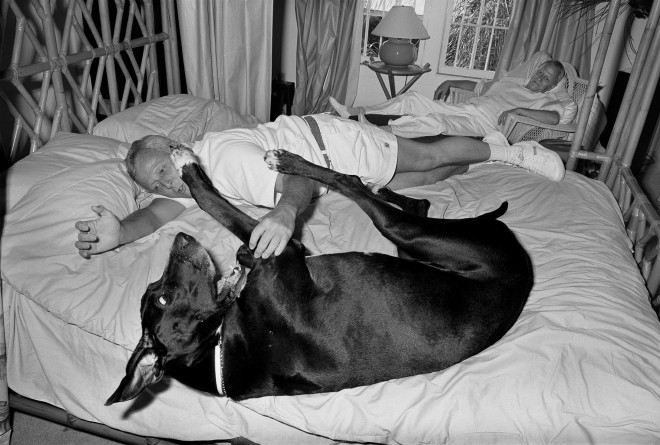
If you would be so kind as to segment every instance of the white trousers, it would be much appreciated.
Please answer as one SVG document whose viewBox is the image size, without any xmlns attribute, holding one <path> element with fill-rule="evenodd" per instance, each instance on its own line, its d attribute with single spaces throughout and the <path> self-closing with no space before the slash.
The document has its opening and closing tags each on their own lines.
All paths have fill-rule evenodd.
<svg viewBox="0 0 660 445">
<path fill-rule="evenodd" d="M 453 104 L 431 99 L 416 92 L 407 92 L 392 99 L 376 105 L 363 107 L 365 114 L 382 114 L 405 115 L 400 118 L 389 122 L 392 129 L 393 134 L 407 138 L 442 134 L 468 136 L 485 136 L 491 132 L 499 130 L 496 118 L 484 112 L 474 105 L 469 103 Z"/>
</svg>

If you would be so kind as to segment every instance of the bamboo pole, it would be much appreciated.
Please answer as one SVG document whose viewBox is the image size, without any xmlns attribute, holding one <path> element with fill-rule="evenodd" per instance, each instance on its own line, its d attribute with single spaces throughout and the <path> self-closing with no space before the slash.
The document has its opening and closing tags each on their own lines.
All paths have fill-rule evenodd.
<svg viewBox="0 0 660 445">
<path fill-rule="evenodd" d="M 21 116 L 20 118 L 15 119 L 13 128 L 12 135 L 10 150 L 10 160 L 14 160 L 18 149 L 22 129 L 22 125 L 23 121 Z"/>
<path fill-rule="evenodd" d="M 157 57 L 155 45 L 150 45 L 149 48 L 150 73 L 150 77 L 153 76 L 153 80 L 149 80 L 150 89 L 153 94 L 148 94 L 149 99 L 153 97 L 160 97 L 160 89 L 158 76 Z M 145 18 L 149 37 L 150 36 L 154 35 L 154 30 L 155 28 L 154 23 L 153 4 L 152 0 L 143 0 L 145 12 Z"/>
<path fill-rule="evenodd" d="M 582 151 L 582 143 L 595 97 L 598 89 L 598 85 L 602 70 L 620 6 L 621 0 L 611 0 L 609 5 L 608 14 L 598 47 L 597 54 L 590 75 L 589 83 L 587 89 L 579 114 L 576 132 L 573 139 L 566 164 L 566 170 L 575 170 L 577 163 L 577 152 Z"/>
<path fill-rule="evenodd" d="M 606 152 L 607 156 L 606 161 L 602 163 L 599 174 L 598 179 L 605 182 L 609 182 L 608 177 L 614 156 L 620 143 L 623 130 L 626 124 L 637 86 L 639 84 L 644 62 L 649 56 L 649 50 L 653 36 L 658 26 L 658 20 L 660 16 L 659 2 L 654 2 L 644 30 L 631 72 L 621 105 L 610 136 Z"/>
<path fill-rule="evenodd" d="M 62 425 L 78 430 L 84 431 L 111 439 L 122 443 L 142 445 L 148 444 L 169 445 L 167 444 L 175 445 L 171 441 L 140 436 L 111 428 L 105 425 L 80 419 L 64 410 L 42 402 L 36 401 L 17 395 L 10 395 L 11 405 L 16 410 L 37 416 Z"/>
<path fill-rule="evenodd" d="M 46 98 L 44 93 L 47 89 L 50 82 L 51 70 L 44 70 L 42 77 L 42 86 L 40 92 L 40 100 L 38 104 L 15 76 L 11 80 L 34 114 L 34 126 L 35 132 L 30 135 L 30 152 L 34 151 L 41 146 L 41 141 L 39 138 L 44 117 L 43 111 L 46 103 Z M 27 36 L 38 56 L 43 60 L 47 59 L 46 53 L 40 44 L 35 34 L 30 27 L 29 23 L 16 4 L 13 0 L 9 4 L 17 19 L 16 39 L 12 51 L 12 57 L 10 65 L 10 71 L 14 74 L 18 72 L 20 60 L 21 50 L 24 42 L 23 35 Z M 27 124 L 22 127 L 28 127 Z"/>
<path fill-rule="evenodd" d="M 639 101 L 640 105 L 632 124 L 628 126 L 630 135 L 623 140 L 627 143 L 619 147 L 625 147 L 625 150 L 617 149 L 617 155 L 621 156 L 623 165 L 627 167 L 631 165 L 632 159 L 636 151 L 638 144 L 651 104 L 656 86 L 660 77 L 660 57 L 648 57 L 648 59 L 641 77 L 641 87 L 638 86 L 634 99 L 635 102 Z M 656 31 L 651 48 L 650 54 L 660 55 L 660 32 Z"/>
<path fill-rule="evenodd" d="M 654 239 L 657 241 L 660 240 L 660 216 L 655 208 L 641 189 L 629 167 L 621 165 L 621 161 L 617 160 L 615 164 L 619 169 L 620 176 L 625 180 L 625 184 L 629 188 L 634 200 L 635 206 L 643 213 L 647 223 L 647 229 L 645 234 L 640 240 L 638 244 L 640 249 L 644 249 L 646 245 Z M 648 263 L 653 259 L 653 265 L 649 265 L 647 273 L 645 277 L 648 291 L 652 297 L 656 295 L 660 287 L 660 260 L 657 259 L 657 255 L 652 258 L 648 252 L 644 255 Z"/>
<path fill-rule="evenodd" d="M 119 102 L 118 85 L 115 68 L 114 59 L 115 51 L 111 51 L 114 48 L 113 39 L 110 28 L 110 19 L 107 0 L 98 0 L 100 18 L 101 20 L 101 30 L 103 41 L 108 51 L 106 62 L 106 76 L 111 110 L 113 115 L 119 111 Z"/>
<path fill-rule="evenodd" d="M 171 40 L 167 39 L 164 43 L 164 53 L 167 89 L 168 93 L 173 91 L 173 82 L 172 73 L 174 60 L 172 54 L 172 47 Z M 161 22 L 164 27 L 168 23 L 169 17 L 168 9 L 168 5 L 166 1 L 160 1 L 161 13 Z M 164 30 L 170 31 L 169 23 L 166 29 L 165 27 Z"/>
<path fill-rule="evenodd" d="M 47 52 L 49 58 L 52 62 L 59 61 L 59 52 L 57 46 L 57 40 L 54 21 L 51 12 L 51 6 L 48 0 L 41 0 L 41 6 L 39 9 L 36 0 L 33 1 L 36 10 L 43 23 L 44 38 Z M 71 122 L 68 118 L 68 113 L 65 111 L 68 106 L 64 89 L 64 83 L 62 78 L 61 67 L 61 63 L 54 63 L 55 67 L 52 69 L 51 80 L 57 109 L 61 118 L 60 122 L 57 122 L 57 128 L 65 131 L 71 132 Z M 55 125 L 58 119 L 54 119 L 53 124 Z"/>
<path fill-rule="evenodd" d="M 44 71 L 42 78 L 41 88 L 40 90 L 38 107 L 32 111 L 35 113 L 34 131 L 36 135 L 41 135 L 44 122 L 48 119 L 44 111 L 46 109 L 48 96 L 48 92 L 51 80 L 51 71 Z M 31 152 L 35 152 L 41 145 L 41 141 L 37 138 L 31 139 Z M 51 125 L 51 130 L 54 128 L 59 128 L 59 122 L 56 123 L 54 118 L 50 123 Z M 31 94 L 24 89 L 21 83 L 21 87 L 25 93 L 31 97 Z"/>
</svg>

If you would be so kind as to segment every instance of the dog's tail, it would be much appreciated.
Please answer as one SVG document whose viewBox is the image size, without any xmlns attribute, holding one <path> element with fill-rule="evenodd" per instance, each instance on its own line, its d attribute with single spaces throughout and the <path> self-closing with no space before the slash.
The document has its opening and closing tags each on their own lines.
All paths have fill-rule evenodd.
<svg viewBox="0 0 660 445">
<path fill-rule="evenodd" d="M 493 211 L 479 215 L 477 218 L 492 219 L 496 219 L 505 214 L 508 208 L 508 201 L 504 201 L 499 208 Z"/>
</svg>

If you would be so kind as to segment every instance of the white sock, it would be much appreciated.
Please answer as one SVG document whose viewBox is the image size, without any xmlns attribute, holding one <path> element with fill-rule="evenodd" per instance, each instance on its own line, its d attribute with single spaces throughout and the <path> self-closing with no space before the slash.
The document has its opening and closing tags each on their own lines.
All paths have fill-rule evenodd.
<svg viewBox="0 0 660 445">
<path fill-rule="evenodd" d="M 471 171 L 472 170 L 476 167 L 483 165 L 486 162 L 478 162 L 480 163 L 476 163 L 468 164 L 468 168 L 467 172 Z"/>
<path fill-rule="evenodd" d="M 509 147 L 501 145 L 489 144 L 491 154 L 488 160 L 491 161 L 500 161 L 507 162 Z"/>
</svg>

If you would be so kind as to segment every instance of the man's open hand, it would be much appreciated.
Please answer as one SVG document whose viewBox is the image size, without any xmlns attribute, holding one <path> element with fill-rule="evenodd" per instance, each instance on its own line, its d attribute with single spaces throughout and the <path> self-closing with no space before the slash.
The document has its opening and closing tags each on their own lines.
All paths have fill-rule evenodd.
<svg viewBox="0 0 660 445">
<path fill-rule="evenodd" d="M 94 220 L 78 221 L 75 223 L 75 227 L 78 231 L 78 240 L 74 243 L 82 257 L 88 259 L 93 255 L 107 251 L 119 246 L 120 242 L 120 236 L 121 224 L 117 217 L 110 211 L 101 205 L 90 207 L 100 217 Z"/>
<path fill-rule="evenodd" d="M 282 253 L 293 233 L 295 227 L 296 217 L 296 213 L 295 209 L 289 206 L 277 206 L 269 212 L 253 230 L 249 242 L 249 247 L 254 250 L 254 257 L 268 258 L 271 254 L 278 255 Z"/>
</svg>

